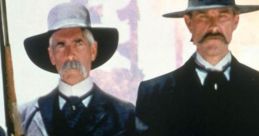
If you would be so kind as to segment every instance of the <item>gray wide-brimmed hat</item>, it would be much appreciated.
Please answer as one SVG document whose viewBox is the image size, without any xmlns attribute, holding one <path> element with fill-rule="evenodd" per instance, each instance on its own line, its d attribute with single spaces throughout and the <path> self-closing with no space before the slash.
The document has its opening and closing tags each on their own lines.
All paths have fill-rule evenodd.
<svg viewBox="0 0 259 136">
<path fill-rule="evenodd" d="M 188 2 L 188 6 L 186 10 L 175 12 L 168 13 L 163 15 L 165 17 L 178 18 L 182 17 L 187 13 L 194 11 L 200 10 L 204 10 L 216 8 L 229 8 L 227 7 L 233 8 L 241 14 L 241 13 L 245 13 L 254 11 L 259 10 L 259 5 L 236 5 L 235 0 L 189 0 Z"/>
<path fill-rule="evenodd" d="M 103 27 L 91 27 L 91 24 L 89 12 L 85 6 L 79 4 L 73 3 L 63 3 L 58 5 L 51 9 L 48 15 L 48 31 L 44 33 L 34 36 L 25 39 L 24 43 L 25 49 L 28 55 L 32 62 L 41 68 L 48 71 L 52 72 L 57 73 L 56 67 L 52 65 L 48 53 L 49 39 L 54 32 L 60 29 L 65 28 L 71 28 L 76 27 L 87 28 L 93 35 L 95 40 L 98 44 L 98 50 L 96 60 L 92 64 L 92 69 L 93 69 L 103 64 L 112 57 L 117 48 L 118 44 L 118 33 L 117 29 L 113 28 Z"/>
</svg>

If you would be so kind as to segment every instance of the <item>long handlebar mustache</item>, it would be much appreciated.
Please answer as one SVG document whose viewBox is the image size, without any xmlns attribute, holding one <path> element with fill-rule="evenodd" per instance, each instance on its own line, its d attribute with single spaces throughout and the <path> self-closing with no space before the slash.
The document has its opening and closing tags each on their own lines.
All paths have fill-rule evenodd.
<svg viewBox="0 0 259 136">
<path fill-rule="evenodd" d="M 207 33 L 201 38 L 202 39 L 198 41 L 198 43 L 202 43 L 208 38 L 213 37 L 217 37 L 217 39 L 219 39 L 226 43 L 227 45 L 228 43 L 228 41 L 227 41 L 225 36 L 223 34 L 219 33 Z"/>
<path fill-rule="evenodd" d="M 65 71 L 74 69 L 75 70 L 79 70 L 81 74 L 85 77 L 87 76 L 87 71 L 86 69 L 79 61 L 75 60 L 68 60 L 70 61 L 66 61 L 63 65 L 59 73 L 62 75 Z"/>
</svg>

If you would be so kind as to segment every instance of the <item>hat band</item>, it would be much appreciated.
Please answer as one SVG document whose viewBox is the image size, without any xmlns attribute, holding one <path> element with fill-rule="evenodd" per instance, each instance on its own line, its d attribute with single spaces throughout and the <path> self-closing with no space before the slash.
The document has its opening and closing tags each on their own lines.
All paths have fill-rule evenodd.
<svg viewBox="0 0 259 136">
<path fill-rule="evenodd" d="M 208 6 L 202 6 L 192 7 L 188 7 L 186 10 L 186 12 L 189 12 L 195 10 L 203 10 L 215 8 L 224 8 L 228 7 L 232 8 L 236 8 L 237 7 L 226 5 L 212 5 Z"/>
</svg>

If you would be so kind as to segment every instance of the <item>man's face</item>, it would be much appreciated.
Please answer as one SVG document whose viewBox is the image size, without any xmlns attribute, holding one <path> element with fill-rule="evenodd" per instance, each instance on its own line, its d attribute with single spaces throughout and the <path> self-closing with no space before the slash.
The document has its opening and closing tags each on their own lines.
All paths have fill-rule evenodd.
<svg viewBox="0 0 259 136">
<path fill-rule="evenodd" d="M 197 52 L 199 52 L 203 57 L 224 56 L 225 56 L 228 51 L 228 45 L 230 42 L 232 38 L 232 34 L 235 29 L 236 29 L 239 19 L 239 14 L 235 13 L 233 9 L 229 8 L 220 8 L 216 9 L 212 9 L 201 11 L 194 11 L 189 15 L 185 15 L 184 18 L 187 25 L 189 29 L 192 34 L 192 39 L 193 43 L 197 46 Z"/>
<path fill-rule="evenodd" d="M 89 73 L 91 69 L 91 63 L 95 60 L 97 52 L 97 47 L 96 43 L 90 44 L 84 36 L 81 29 L 79 28 L 67 28 L 65 29 L 61 29 L 53 33 L 50 39 L 50 44 L 48 49 L 49 53 L 49 56 L 52 64 L 56 66 L 56 68 L 60 75 L 62 80 L 67 83 L 72 85 L 81 81 L 87 77 L 88 77 Z"/>
</svg>

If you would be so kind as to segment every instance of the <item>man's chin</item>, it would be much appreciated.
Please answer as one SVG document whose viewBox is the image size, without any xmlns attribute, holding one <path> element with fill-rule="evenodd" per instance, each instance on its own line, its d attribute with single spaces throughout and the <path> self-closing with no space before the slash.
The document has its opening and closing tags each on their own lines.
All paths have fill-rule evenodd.
<svg viewBox="0 0 259 136">
<path fill-rule="evenodd" d="M 71 85 L 77 84 L 78 83 L 85 79 L 83 76 L 69 75 L 63 75 L 62 77 L 62 81 L 63 81 L 68 84 Z"/>
</svg>

